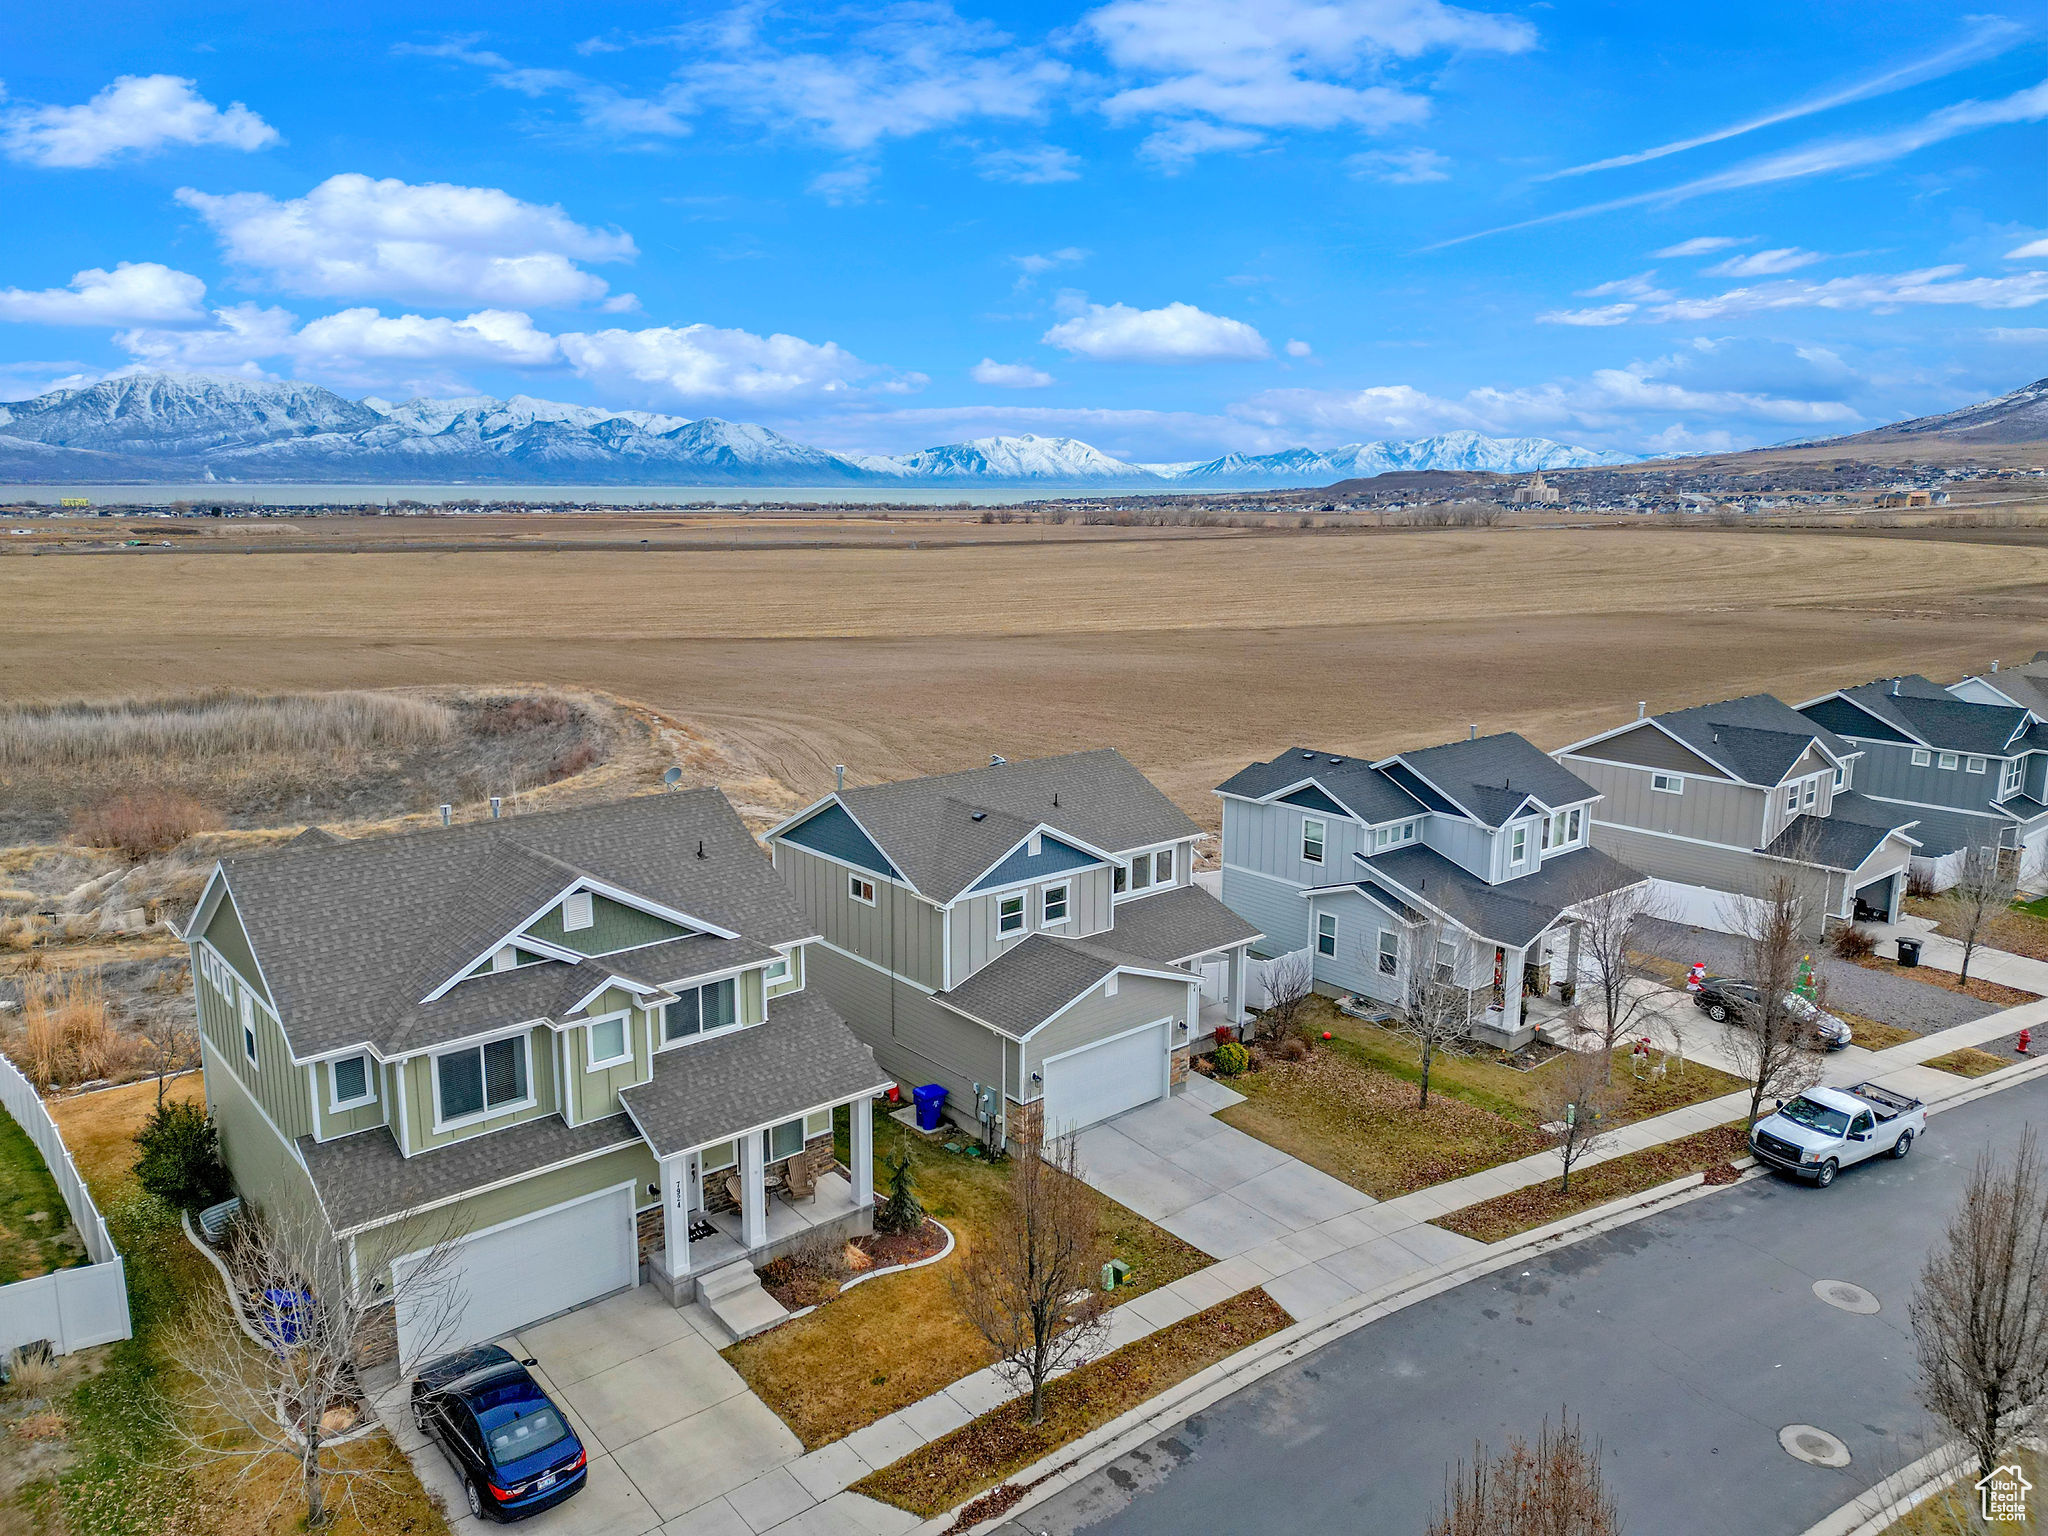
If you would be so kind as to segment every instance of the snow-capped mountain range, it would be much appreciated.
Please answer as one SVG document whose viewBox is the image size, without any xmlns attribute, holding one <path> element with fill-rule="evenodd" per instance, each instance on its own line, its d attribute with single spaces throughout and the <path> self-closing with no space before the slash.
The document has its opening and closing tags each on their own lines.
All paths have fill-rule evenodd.
<svg viewBox="0 0 2048 1536">
<path fill-rule="evenodd" d="M 981 438 L 896 457 L 823 451 L 757 425 L 556 403 L 528 397 L 352 401 L 318 386 L 185 374 L 137 374 L 0 406 L 0 480 L 41 483 L 184 481 L 565 484 L 816 487 L 939 483 L 1171 489 L 1315 486 L 1397 470 L 1527 471 L 1632 462 L 1631 456 L 1535 438 L 1495 439 L 1464 430 L 1406 442 L 1374 442 L 1169 464 L 1123 462 L 1075 439 L 1027 434 Z"/>
</svg>

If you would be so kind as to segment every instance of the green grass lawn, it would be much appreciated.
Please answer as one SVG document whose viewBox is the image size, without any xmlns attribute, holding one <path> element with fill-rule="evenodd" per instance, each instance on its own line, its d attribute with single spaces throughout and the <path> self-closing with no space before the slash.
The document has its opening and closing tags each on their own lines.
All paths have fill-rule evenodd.
<svg viewBox="0 0 2048 1536">
<path fill-rule="evenodd" d="M 1414 1042 L 1397 1031 L 1350 1018 L 1320 995 L 1305 1005 L 1305 1028 L 1315 1036 L 1330 1030 L 1333 1040 L 1317 1040 L 1308 1059 L 1297 1064 L 1270 1058 L 1263 1070 L 1228 1080 L 1248 1100 L 1218 1117 L 1377 1198 L 1387 1199 L 1544 1150 L 1537 1100 L 1559 1063 L 1525 1072 L 1500 1063 L 1490 1051 L 1440 1055 L 1431 1072 L 1431 1107 L 1418 1109 L 1420 1066 Z M 1619 1125 L 1734 1091 L 1740 1081 L 1696 1062 L 1659 1080 L 1636 1078 L 1625 1050 L 1617 1054 L 1610 1124 Z"/>
<path fill-rule="evenodd" d="M 883 1160 L 909 1145 L 914 1186 L 927 1211 L 952 1229 L 958 1246 L 941 1262 L 876 1278 L 831 1299 L 812 1313 L 728 1348 L 723 1355 L 810 1449 L 830 1443 L 993 1362 L 993 1351 L 963 1317 L 950 1287 L 978 1236 L 997 1218 L 1008 1168 L 944 1151 L 943 1139 L 966 1144 L 963 1134 L 928 1142 L 878 1113 L 874 1141 L 877 1191 L 888 1188 Z M 1120 1303 L 1208 1265 L 1210 1257 L 1114 1202 L 1103 1201 L 1103 1234 L 1113 1254 L 1132 1267 L 1127 1284 L 1114 1294 Z M 846 1156 L 845 1113 L 838 1116 L 840 1156 Z"/>
<path fill-rule="evenodd" d="M 0 1112 L 0 1286 L 88 1262 L 81 1237 L 71 1223 L 65 1202 L 33 1141 L 11 1116 Z"/>
</svg>

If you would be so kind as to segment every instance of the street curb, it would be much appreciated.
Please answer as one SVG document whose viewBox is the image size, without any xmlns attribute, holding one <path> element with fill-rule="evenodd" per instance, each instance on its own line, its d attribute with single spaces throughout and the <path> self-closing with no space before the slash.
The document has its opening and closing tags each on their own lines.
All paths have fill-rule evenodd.
<svg viewBox="0 0 2048 1536">
<path fill-rule="evenodd" d="M 1012 1507 L 966 1530 L 988 1532 L 1117 1459 L 1132 1447 L 1162 1433 L 1300 1357 L 1385 1317 L 1544 1251 L 1577 1243 L 1699 1198 L 1767 1176 L 1769 1171 L 1751 1164 L 1732 1185 L 1706 1185 L 1698 1173 L 1504 1240 L 1461 1264 L 1409 1278 L 1352 1299 L 1314 1323 L 1297 1323 L 1212 1366 L 1004 1480 L 1030 1490 Z M 1956 1093 L 1925 1103 L 1928 1114 L 1961 1107 L 2048 1073 L 2048 1055 L 2038 1060 L 1963 1083 Z M 936 1536 L 952 1529 L 964 1504 L 913 1529 Z"/>
<path fill-rule="evenodd" d="M 1800 1536 L 1879 1536 L 1894 1523 L 1950 1486 L 1967 1466 L 1970 1454 L 1967 1445 L 1958 1439 L 1914 1461 L 1805 1530 Z"/>
</svg>

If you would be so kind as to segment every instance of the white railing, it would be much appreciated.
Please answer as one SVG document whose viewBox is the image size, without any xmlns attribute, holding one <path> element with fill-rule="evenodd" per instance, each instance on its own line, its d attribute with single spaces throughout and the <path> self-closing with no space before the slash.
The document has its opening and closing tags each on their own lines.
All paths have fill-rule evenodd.
<svg viewBox="0 0 2048 1536">
<path fill-rule="evenodd" d="M 0 1351 L 47 1339 L 59 1354 L 132 1336 L 123 1262 L 55 1124 L 30 1082 L 4 1056 L 0 1056 L 0 1103 L 35 1144 L 64 1199 L 73 1225 L 81 1235 L 90 1263 L 0 1287 Z"/>
</svg>

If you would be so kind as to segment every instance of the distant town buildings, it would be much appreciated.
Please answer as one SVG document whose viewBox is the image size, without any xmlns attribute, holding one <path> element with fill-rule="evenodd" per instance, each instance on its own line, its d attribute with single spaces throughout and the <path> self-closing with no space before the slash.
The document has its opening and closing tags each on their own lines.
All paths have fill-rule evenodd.
<svg viewBox="0 0 2048 1536">
<path fill-rule="evenodd" d="M 1899 488 L 1878 493 L 1873 504 L 1879 508 L 1924 507 L 1933 505 L 1933 493 L 1924 489 L 1910 489 Z"/>
<path fill-rule="evenodd" d="M 1516 487 L 1513 493 L 1513 505 L 1553 505 L 1561 499 L 1558 488 L 1548 485 L 1539 470 L 1530 480 Z"/>
</svg>

